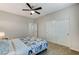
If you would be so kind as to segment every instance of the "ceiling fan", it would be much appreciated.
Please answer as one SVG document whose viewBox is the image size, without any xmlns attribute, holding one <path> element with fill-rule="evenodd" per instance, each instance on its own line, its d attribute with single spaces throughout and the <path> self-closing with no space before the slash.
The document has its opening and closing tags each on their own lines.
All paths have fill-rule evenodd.
<svg viewBox="0 0 79 59">
<path fill-rule="evenodd" d="M 39 7 L 35 8 L 28 3 L 25 4 L 31 9 L 21 9 L 24 11 L 30 11 L 31 12 L 30 15 L 32 15 L 34 13 L 40 14 L 40 12 L 36 11 L 42 9 L 42 7 Z"/>
</svg>

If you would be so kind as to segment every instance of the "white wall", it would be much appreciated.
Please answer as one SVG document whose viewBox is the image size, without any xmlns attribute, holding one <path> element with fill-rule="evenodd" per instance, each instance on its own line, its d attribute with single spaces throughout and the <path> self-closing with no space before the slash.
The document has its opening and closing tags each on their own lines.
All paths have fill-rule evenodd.
<svg viewBox="0 0 79 59">
<path fill-rule="evenodd" d="M 1 11 L 0 12 L 0 32 L 5 32 L 6 36 L 9 37 L 24 37 L 28 34 L 29 30 L 28 28 L 29 24 L 28 26 L 29 23 L 33 23 L 33 20 L 22 16 L 20 16 L 13 14 Z"/>
<path fill-rule="evenodd" d="M 56 13 L 52 13 L 43 17 L 41 17 L 37 19 L 36 18 L 36 22 L 38 25 L 38 37 L 44 38 L 48 40 L 49 41 L 59 44 L 64 45 L 73 49 L 79 51 L 79 5 L 76 5 L 71 7 L 55 12 Z"/>
</svg>

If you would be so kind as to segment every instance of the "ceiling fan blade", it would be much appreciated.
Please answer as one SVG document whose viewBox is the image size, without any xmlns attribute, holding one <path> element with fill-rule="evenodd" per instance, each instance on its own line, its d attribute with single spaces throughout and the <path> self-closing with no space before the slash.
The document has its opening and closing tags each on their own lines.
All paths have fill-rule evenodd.
<svg viewBox="0 0 79 59">
<path fill-rule="evenodd" d="M 32 10 L 26 9 L 21 9 L 24 11 L 30 11 Z"/>
<path fill-rule="evenodd" d="M 41 7 L 39 7 L 34 9 L 32 10 L 39 10 L 43 8 Z"/>
<path fill-rule="evenodd" d="M 29 3 L 26 3 L 31 10 L 32 8 Z"/>
<path fill-rule="evenodd" d="M 41 14 L 39 12 L 35 11 L 37 14 Z"/>
</svg>

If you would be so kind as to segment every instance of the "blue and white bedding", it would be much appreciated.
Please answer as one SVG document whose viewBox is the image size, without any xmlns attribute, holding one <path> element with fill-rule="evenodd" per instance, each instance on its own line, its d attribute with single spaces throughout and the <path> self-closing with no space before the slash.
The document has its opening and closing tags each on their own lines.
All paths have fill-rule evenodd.
<svg viewBox="0 0 79 59">
<path fill-rule="evenodd" d="M 29 50 L 28 54 L 36 54 L 48 48 L 48 44 L 46 40 L 44 40 L 39 39 L 33 40 L 29 39 L 31 40 L 25 40 L 21 39 L 24 43 L 26 46 L 31 47 L 31 50 Z"/>
<path fill-rule="evenodd" d="M 10 48 L 11 42 L 11 40 L 0 40 L 0 55 L 8 54 L 10 50 L 11 46 Z"/>
<path fill-rule="evenodd" d="M 0 41 L 0 53 L 1 55 L 4 54 L 2 55 L 6 54 L 10 54 L 13 55 L 11 54 L 18 55 L 34 55 L 48 48 L 48 44 L 46 40 L 43 40 L 38 38 L 33 40 L 34 39 L 21 38 L 23 39 L 20 38 L 15 39 L 6 41 L 1 40 L 3 41 Z M 12 43 L 13 43 L 13 44 L 12 45 Z"/>
</svg>

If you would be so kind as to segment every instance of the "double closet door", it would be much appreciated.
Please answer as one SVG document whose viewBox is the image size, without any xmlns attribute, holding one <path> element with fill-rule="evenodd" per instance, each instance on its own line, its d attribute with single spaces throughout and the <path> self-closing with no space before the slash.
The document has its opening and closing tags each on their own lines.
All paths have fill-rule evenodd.
<svg viewBox="0 0 79 59">
<path fill-rule="evenodd" d="M 65 45 L 67 46 L 69 42 L 68 43 L 69 39 L 69 29 L 70 31 L 69 25 L 70 27 L 69 19 L 63 20 L 65 19 L 60 19 L 62 20 L 54 20 L 50 21 L 52 20 L 46 22 L 46 36 L 49 42 L 50 41 L 58 44 Z"/>
</svg>

